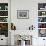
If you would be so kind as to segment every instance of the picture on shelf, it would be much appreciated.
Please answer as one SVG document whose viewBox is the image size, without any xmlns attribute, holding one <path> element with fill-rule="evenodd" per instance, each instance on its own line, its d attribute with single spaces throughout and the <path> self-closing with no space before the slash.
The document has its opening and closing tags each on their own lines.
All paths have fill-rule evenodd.
<svg viewBox="0 0 46 46">
<path fill-rule="evenodd" d="M 0 16 L 8 16 L 8 11 L 0 11 Z"/>
<path fill-rule="evenodd" d="M 46 22 L 46 17 L 38 17 L 38 22 Z"/>
<path fill-rule="evenodd" d="M 46 3 L 38 3 L 38 10 L 46 10 Z"/>
<path fill-rule="evenodd" d="M 20 19 L 28 19 L 29 17 L 29 10 L 17 10 L 17 18 Z"/>
<path fill-rule="evenodd" d="M 0 5 L 0 9 L 1 11 L 1 7 Z"/>
<path fill-rule="evenodd" d="M 46 16 L 46 11 L 38 11 L 38 16 Z"/>
<path fill-rule="evenodd" d="M 0 10 L 8 10 L 8 3 L 0 3 Z"/>
<path fill-rule="evenodd" d="M 8 37 L 8 23 L 0 23 L 0 35 L 5 35 L 5 37 Z"/>
<path fill-rule="evenodd" d="M 8 22 L 8 17 L 0 17 L 0 22 Z"/>
<path fill-rule="evenodd" d="M 46 28 L 46 23 L 38 23 L 38 28 Z"/>
<path fill-rule="evenodd" d="M 8 10 L 8 6 L 5 6 L 5 10 Z"/>
<path fill-rule="evenodd" d="M 46 29 L 39 29 L 39 34 L 38 32 L 39 37 L 46 37 Z"/>
</svg>

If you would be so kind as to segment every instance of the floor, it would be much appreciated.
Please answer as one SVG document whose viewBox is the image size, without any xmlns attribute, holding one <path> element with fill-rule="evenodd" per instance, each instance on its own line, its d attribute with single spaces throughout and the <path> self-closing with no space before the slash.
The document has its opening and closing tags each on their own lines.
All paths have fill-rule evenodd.
<svg viewBox="0 0 46 46">
<path fill-rule="evenodd" d="M 1 46 L 9 46 L 7 45 L 0 45 Z"/>
</svg>

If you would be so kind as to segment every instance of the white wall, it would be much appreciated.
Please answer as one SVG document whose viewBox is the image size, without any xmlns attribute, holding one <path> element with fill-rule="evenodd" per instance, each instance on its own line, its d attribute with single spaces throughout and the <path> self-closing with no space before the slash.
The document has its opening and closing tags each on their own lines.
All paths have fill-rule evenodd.
<svg viewBox="0 0 46 46">
<path fill-rule="evenodd" d="M 11 3 L 11 13 L 12 17 L 11 18 L 12 22 L 16 25 L 17 30 L 27 30 L 25 29 L 29 28 L 29 26 L 33 25 L 31 24 L 35 25 L 36 28 L 37 18 L 37 2 L 30 0 L 13 0 L 15 1 L 12 0 Z M 17 19 L 17 10 L 29 10 L 29 19 Z M 33 2 L 33 3 L 32 4 L 32 2 Z"/>
<path fill-rule="evenodd" d="M 14 23 L 15 27 L 16 25 L 17 30 L 15 31 L 20 30 L 24 30 L 23 31 L 28 29 L 30 25 L 31 27 L 32 23 L 35 27 L 35 31 L 37 33 L 33 36 L 35 36 L 37 35 L 38 37 L 38 29 L 37 31 L 38 23 L 38 19 L 37 21 L 38 17 L 37 19 L 38 15 L 38 3 L 45 3 L 46 1 L 46 0 L 11 0 L 11 22 Z M 29 19 L 17 19 L 17 10 L 29 10 Z M 36 36 L 37 40 L 34 38 L 33 39 L 33 45 L 36 46 L 41 46 L 37 44 L 39 43 L 42 43 L 43 45 L 43 41 L 41 39 L 43 38 L 37 38 Z M 19 32 L 20 31 L 18 31 L 18 32 Z M 33 32 L 33 34 L 34 34 L 34 33 Z"/>
<path fill-rule="evenodd" d="M 11 22 L 15 24 L 17 30 L 25 30 L 29 28 L 29 26 L 34 25 L 36 30 L 38 26 L 38 24 L 37 26 L 38 20 L 37 18 L 38 14 L 38 3 L 41 3 L 39 2 L 44 3 L 46 2 L 46 0 L 11 0 Z M 17 10 L 29 10 L 29 19 L 17 19 Z"/>
</svg>

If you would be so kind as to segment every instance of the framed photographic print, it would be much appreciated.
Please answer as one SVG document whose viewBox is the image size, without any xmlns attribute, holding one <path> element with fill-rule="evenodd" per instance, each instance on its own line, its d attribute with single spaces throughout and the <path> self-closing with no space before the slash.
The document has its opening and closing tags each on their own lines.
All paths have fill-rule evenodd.
<svg viewBox="0 0 46 46">
<path fill-rule="evenodd" d="M 29 17 L 29 10 L 17 10 L 17 18 L 20 19 L 28 19 Z"/>
</svg>

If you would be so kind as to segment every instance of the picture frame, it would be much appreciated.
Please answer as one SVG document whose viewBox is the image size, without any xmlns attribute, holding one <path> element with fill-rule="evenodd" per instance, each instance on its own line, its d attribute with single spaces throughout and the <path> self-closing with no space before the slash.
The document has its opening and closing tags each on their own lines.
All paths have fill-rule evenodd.
<svg viewBox="0 0 46 46">
<path fill-rule="evenodd" d="M 8 10 L 8 6 L 5 6 L 5 10 Z"/>
<path fill-rule="evenodd" d="M 16 26 L 12 23 L 11 24 L 11 30 L 16 30 Z"/>
<path fill-rule="evenodd" d="M 39 34 L 38 32 L 39 36 L 40 37 L 46 37 L 46 29 L 39 29 Z"/>
<path fill-rule="evenodd" d="M 17 19 L 29 19 L 29 10 L 17 10 Z"/>
</svg>

